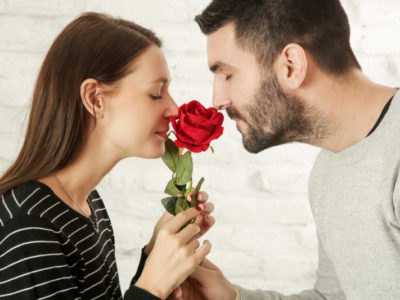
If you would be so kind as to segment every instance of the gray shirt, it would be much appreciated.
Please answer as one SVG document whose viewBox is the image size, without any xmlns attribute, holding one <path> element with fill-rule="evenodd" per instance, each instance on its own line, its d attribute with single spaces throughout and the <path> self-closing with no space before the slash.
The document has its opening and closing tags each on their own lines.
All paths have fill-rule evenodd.
<svg viewBox="0 0 400 300">
<path fill-rule="evenodd" d="M 400 164 L 400 91 L 393 99 L 389 109 L 378 127 L 371 135 L 354 145 L 338 153 L 321 150 L 314 165 L 309 181 L 309 199 L 316 225 L 319 249 L 319 262 L 314 289 L 304 291 L 299 294 L 288 296 L 272 291 L 251 291 L 238 287 L 242 300 L 277 299 L 294 300 L 319 299 L 340 300 L 344 299 L 355 300 L 400 300 L 400 180 L 399 176 Z"/>
</svg>

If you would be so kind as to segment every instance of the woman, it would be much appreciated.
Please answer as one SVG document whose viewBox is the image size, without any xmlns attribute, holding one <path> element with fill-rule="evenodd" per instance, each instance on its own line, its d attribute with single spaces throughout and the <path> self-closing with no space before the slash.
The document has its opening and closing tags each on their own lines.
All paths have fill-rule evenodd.
<svg viewBox="0 0 400 300">
<path fill-rule="evenodd" d="M 166 61 L 160 50 L 161 42 L 152 32 L 134 23 L 95 13 L 86 13 L 70 23 L 55 40 L 43 63 L 37 80 L 24 144 L 16 160 L 0 180 L 0 299 L 122 299 L 114 253 L 114 239 L 111 224 L 101 198 L 94 188 L 119 160 L 128 157 L 159 158 L 165 150 L 164 143 L 169 126 L 169 116 L 176 115 L 177 107 L 167 90 L 170 77 Z M 173 217 L 166 212 L 157 224 L 150 242 L 144 249 L 138 271 L 125 295 L 125 299 L 164 299 L 190 275 L 210 251 L 210 243 L 206 240 L 201 247 L 197 239 L 213 225 L 214 219 L 208 215 L 214 209 L 211 203 L 204 204 L 208 195 L 200 193 L 201 204 Z M 182 226 L 195 216 L 197 221 L 181 230 Z"/>
</svg>

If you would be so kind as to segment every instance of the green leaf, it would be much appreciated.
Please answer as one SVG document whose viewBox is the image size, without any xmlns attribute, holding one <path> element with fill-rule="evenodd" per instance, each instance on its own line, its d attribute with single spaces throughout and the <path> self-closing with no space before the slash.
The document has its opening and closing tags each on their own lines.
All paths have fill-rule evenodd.
<svg viewBox="0 0 400 300">
<path fill-rule="evenodd" d="M 179 197 L 176 202 L 175 210 L 175 214 L 177 214 L 189 208 L 189 205 L 186 199 L 182 197 Z"/>
<path fill-rule="evenodd" d="M 186 192 L 186 185 L 180 185 L 176 184 L 174 185 L 178 188 L 176 189 L 179 189 L 182 194 L 185 194 Z"/>
<path fill-rule="evenodd" d="M 163 198 L 161 201 L 163 205 L 168 212 L 173 215 L 175 215 L 175 211 L 176 203 L 178 199 L 178 197 L 166 197 L 168 198 Z"/>
<path fill-rule="evenodd" d="M 176 172 L 177 165 L 177 161 L 179 156 L 179 149 L 171 139 L 167 139 L 165 142 L 165 147 L 166 151 L 162 157 L 162 159 L 172 172 Z"/>
<path fill-rule="evenodd" d="M 188 152 L 178 158 L 176 174 L 176 184 L 181 185 L 183 185 L 190 181 L 192 177 L 193 168 L 193 164 L 191 154 L 192 153 Z"/>
<path fill-rule="evenodd" d="M 196 187 L 193 194 L 191 203 L 191 207 L 195 207 L 197 204 L 197 200 L 198 194 L 202 185 L 204 181 L 204 177 L 202 177 L 196 186 Z"/>
<path fill-rule="evenodd" d="M 165 193 L 169 194 L 167 195 L 175 196 L 182 193 L 176 186 L 173 179 L 171 179 L 168 183 L 165 190 Z"/>
</svg>

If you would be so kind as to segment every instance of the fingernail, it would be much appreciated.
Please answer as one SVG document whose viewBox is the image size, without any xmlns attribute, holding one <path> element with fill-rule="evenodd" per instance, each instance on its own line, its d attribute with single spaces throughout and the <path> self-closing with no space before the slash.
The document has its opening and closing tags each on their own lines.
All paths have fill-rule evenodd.
<svg viewBox="0 0 400 300">
<path fill-rule="evenodd" d="M 190 202 L 192 199 L 192 195 L 189 194 L 187 197 L 187 198 Z"/>
<path fill-rule="evenodd" d="M 205 209 L 205 205 L 201 203 L 202 204 L 198 204 L 196 207 L 197 210 L 200 211 Z"/>
<path fill-rule="evenodd" d="M 204 217 L 207 221 L 209 219 L 209 215 L 207 214 L 205 214 Z"/>
</svg>

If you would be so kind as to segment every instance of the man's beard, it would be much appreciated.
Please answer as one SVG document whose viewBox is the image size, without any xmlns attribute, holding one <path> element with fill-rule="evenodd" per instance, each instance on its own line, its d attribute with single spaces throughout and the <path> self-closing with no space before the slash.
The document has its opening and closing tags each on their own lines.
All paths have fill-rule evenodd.
<svg viewBox="0 0 400 300">
<path fill-rule="evenodd" d="M 245 108 L 245 112 L 239 112 L 236 108 L 232 107 L 227 108 L 227 112 L 230 117 L 239 119 L 243 121 L 247 124 L 247 128 L 246 132 L 242 132 L 243 140 L 243 144 L 247 151 L 253 153 L 257 153 L 270 147 L 294 141 L 310 143 L 314 139 L 319 138 L 316 128 L 312 125 L 318 118 L 316 113 L 310 108 L 305 105 L 302 100 L 296 97 L 291 97 L 285 94 L 281 88 L 277 79 L 276 74 L 272 74 L 267 78 L 262 80 L 260 87 L 254 98 Z"/>
</svg>

